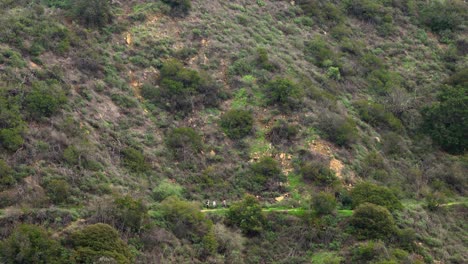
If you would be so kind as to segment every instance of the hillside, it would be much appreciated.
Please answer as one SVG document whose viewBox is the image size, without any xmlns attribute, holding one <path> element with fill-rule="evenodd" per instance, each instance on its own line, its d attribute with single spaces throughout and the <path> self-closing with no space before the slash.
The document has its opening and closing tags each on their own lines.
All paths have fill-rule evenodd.
<svg viewBox="0 0 468 264">
<path fill-rule="evenodd" d="M 468 4 L 460 0 L 352 0 L 338 1 L 312 0 L 228 0 L 140 0 L 118 1 L 96 0 L 0 0 L 0 263 L 467 263 L 467 213 L 468 79 Z"/>
</svg>

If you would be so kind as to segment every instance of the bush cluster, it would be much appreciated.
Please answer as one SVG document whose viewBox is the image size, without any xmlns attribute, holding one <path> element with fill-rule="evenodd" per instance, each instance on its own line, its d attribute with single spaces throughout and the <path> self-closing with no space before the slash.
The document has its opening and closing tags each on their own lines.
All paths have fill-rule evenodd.
<svg viewBox="0 0 468 264">
<path fill-rule="evenodd" d="M 285 78 L 277 78 L 273 80 L 266 83 L 264 90 L 266 101 L 268 105 L 276 105 L 283 111 L 289 110 L 298 107 L 300 99 L 300 90 L 297 84 L 290 80 Z"/>
<path fill-rule="evenodd" d="M 196 106 L 202 105 L 208 107 L 214 107 L 218 105 L 221 97 L 218 85 L 206 74 L 201 74 L 197 71 L 185 68 L 181 62 L 173 59 L 164 62 L 160 71 L 159 83 L 159 87 L 155 87 L 149 84 L 142 86 L 142 96 L 146 99 L 153 103 L 174 113 L 185 115 L 194 110 Z"/>
<path fill-rule="evenodd" d="M 24 142 L 23 135 L 25 128 L 25 123 L 22 118 L 20 111 L 20 107 L 18 103 L 13 99 L 7 97 L 0 94 L 0 146 L 8 150 L 13 151 L 17 150 Z"/>
<path fill-rule="evenodd" d="M 297 134 L 298 134 L 299 130 L 297 126 L 288 124 L 286 121 L 281 119 L 282 120 L 277 120 L 268 132 L 267 135 L 268 140 L 274 144 L 277 145 L 289 143 L 296 138 Z"/>
<path fill-rule="evenodd" d="M 173 16 L 184 16 L 188 15 L 190 11 L 192 6 L 191 4 L 191 0 L 163 0 L 164 3 L 168 4 L 171 8 L 171 13 L 169 13 Z"/>
<path fill-rule="evenodd" d="M 32 90 L 27 94 L 25 99 L 26 109 L 29 113 L 32 118 L 40 120 L 43 117 L 49 117 L 58 112 L 61 108 L 67 101 L 67 98 L 62 88 L 55 82 L 48 82 L 40 81 L 32 83 Z"/>
<path fill-rule="evenodd" d="M 188 127 L 174 128 L 166 137 L 166 144 L 169 149 L 172 153 L 175 159 L 182 161 L 189 161 L 196 158 L 197 156 L 203 148 L 202 137 L 193 129 Z"/>
<path fill-rule="evenodd" d="M 124 149 L 123 148 L 122 153 L 123 163 L 125 167 L 134 172 L 140 173 L 144 173 L 150 169 L 150 165 L 146 162 L 146 158 L 142 152 L 136 149 L 131 147 L 128 147 Z"/>
<path fill-rule="evenodd" d="M 254 119 L 251 112 L 246 110 L 237 109 L 233 109 L 228 111 L 221 116 L 220 125 L 224 132 L 229 138 L 234 139 L 239 139 L 244 137 L 248 135 L 252 132 Z"/>
<path fill-rule="evenodd" d="M 362 100 L 354 103 L 354 105 L 357 109 L 358 113 L 362 120 L 372 125 L 394 130 L 395 131 L 403 131 L 403 126 L 400 120 L 396 117 L 390 112 L 385 109 L 385 106 L 374 102 L 370 102 L 366 100 Z"/>
<path fill-rule="evenodd" d="M 349 146 L 357 140 L 358 136 L 358 132 L 355 121 L 348 117 L 343 117 L 339 115 L 333 113 L 329 113 L 321 116 L 319 122 L 319 128 L 323 133 L 325 138 L 330 140 L 340 146 Z"/>
<path fill-rule="evenodd" d="M 82 24 L 87 27 L 101 28 L 113 21 L 113 14 L 111 9 L 110 0 L 79 0 L 73 2 L 71 12 L 74 18 Z"/>
<path fill-rule="evenodd" d="M 351 226 L 354 228 L 353 231 L 359 239 L 388 239 L 395 234 L 396 230 L 396 225 L 394 220 L 387 208 L 377 205 L 369 203 L 363 203 L 357 207 L 354 211 L 350 221 Z"/>
<path fill-rule="evenodd" d="M 467 135 L 468 127 L 468 121 L 466 117 L 468 116 L 468 86 L 467 81 L 461 84 L 455 83 L 457 86 L 443 86 L 441 91 L 438 97 L 438 101 L 423 110 L 424 121 L 423 128 L 426 133 L 431 136 L 434 141 L 442 147 L 442 149 L 454 154 L 461 154 L 465 153 L 468 146 L 468 139 Z"/>
<path fill-rule="evenodd" d="M 337 182 L 337 178 L 334 172 L 327 166 L 323 162 L 317 161 L 309 161 L 302 165 L 299 170 L 300 174 L 304 180 L 312 182 L 320 186 L 332 186 Z"/>
<path fill-rule="evenodd" d="M 395 193 L 391 190 L 385 187 L 376 185 L 368 182 L 361 182 L 355 186 L 351 192 L 351 194 L 353 209 L 364 203 L 370 203 L 385 207 L 386 208 L 391 211 L 402 209 L 402 205 Z"/>
<path fill-rule="evenodd" d="M 240 228 L 242 232 L 248 235 L 256 235 L 262 232 L 266 222 L 266 218 L 262 211 L 261 205 L 255 197 L 251 195 L 245 195 L 242 201 L 232 204 L 229 209 L 226 217 L 229 224 L 234 225 Z"/>
</svg>

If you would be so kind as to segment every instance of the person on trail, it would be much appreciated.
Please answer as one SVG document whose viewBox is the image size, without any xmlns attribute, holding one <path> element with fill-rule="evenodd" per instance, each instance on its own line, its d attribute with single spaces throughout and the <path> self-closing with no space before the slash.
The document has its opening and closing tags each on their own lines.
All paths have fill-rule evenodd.
<svg viewBox="0 0 468 264">
<path fill-rule="evenodd" d="M 214 202 L 212 204 L 215 209 L 216 207 L 216 201 L 212 201 Z"/>
<path fill-rule="evenodd" d="M 208 199 L 205 204 L 206 207 L 208 208 L 210 206 L 210 202 Z"/>
<path fill-rule="evenodd" d="M 227 203 L 225 199 L 224 199 L 222 203 L 223 207 L 226 208 L 227 207 Z"/>
</svg>

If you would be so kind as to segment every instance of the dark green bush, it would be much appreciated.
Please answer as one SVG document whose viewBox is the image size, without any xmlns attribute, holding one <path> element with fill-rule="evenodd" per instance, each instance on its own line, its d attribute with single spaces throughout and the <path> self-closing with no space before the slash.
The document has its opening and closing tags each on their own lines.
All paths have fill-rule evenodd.
<svg viewBox="0 0 468 264">
<path fill-rule="evenodd" d="M 305 55 L 315 64 L 321 67 L 332 66 L 336 60 L 336 56 L 333 51 L 325 40 L 321 37 L 315 37 L 312 41 L 306 42 L 305 47 Z"/>
<path fill-rule="evenodd" d="M 257 51 L 257 60 L 256 58 L 257 66 L 260 68 L 268 71 L 272 71 L 276 69 L 276 66 L 270 62 L 267 50 L 264 48 L 258 48 Z"/>
<path fill-rule="evenodd" d="M 254 119 L 251 112 L 246 110 L 237 109 L 233 109 L 228 111 L 221 116 L 220 125 L 224 132 L 229 138 L 234 139 L 239 139 L 244 137 L 248 135 L 252 132 Z"/>
<path fill-rule="evenodd" d="M 133 255 L 128 246 L 120 237 L 119 233 L 112 227 L 106 224 L 99 223 L 99 224 L 90 225 L 79 231 L 72 233 L 70 239 L 74 249 L 74 251 L 71 258 L 74 263 L 95 263 L 104 258 L 108 259 L 111 263 L 128 264 L 133 263 Z"/>
<path fill-rule="evenodd" d="M 48 83 L 41 81 L 32 84 L 32 89 L 26 96 L 25 100 L 26 106 L 26 110 L 29 112 L 30 116 L 36 119 L 39 119 L 43 117 L 49 117 L 58 112 L 63 105 L 67 102 L 67 98 L 62 88 L 58 84 L 54 83 Z"/>
<path fill-rule="evenodd" d="M 3 263 L 10 263 L 14 264 L 27 263 L 50 264 L 55 264 L 66 263 L 64 248 L 55 240 L 51 238 L 50 234 L 44 228 L 33 225 L 23 224 L 18 226 L 8 238 L 0 242 L 0 261 Z"/>
<path fill-rule="evenodd" d="M 289 143 L 290 142 L 295 139 L 298 133 L 298 127 L 294 125 L 290 125 L 284 120 L 277 120 L 270 130 L 267 134 L 267 137 L 269 141 L 276 145 Z"/>
<path fill-rule="evenodd" d="M 242 201 L 232 204 L 229 209 L 226 217 L 229 224 L 234 225 L 240 228 L 242 232 L 248 235 L 256 235 L 262 232 L 264 226 L 266 222 L 266 219 L 262 211 L 261 205 L 255 197 L 251 195 L 245 195 Z"/>
<path fill-rule="evenodd" d="M 174 16 L 187 16 L 190 11 L 192 6 L 191 5 L 191 0 L 163 0 L 164 3 L 168 4 L 171 8 L 171 15 Z"/>
<path fill-rule="evenodd" d="M 387 9 L 383 5 L 383 1 L 377 0 L 349 0 L 345 2 L 347 11 L 351 14 L 362 20 L 371 21 L 378 24 L 385 22 L 385 15 L 389 15 Z"/>
<path fill-rule="evenodd" d="M 128 147 L 123 150 L 122 151 L 123 163 L 125 167 L 134 172 L 141 173 L 148 171 L 150 169 L 150 165 L 146 162 L 146 158 L 142 152 L 136 149 L 131 147 Z"/>
<path fill-rule="evenodd" d="M 445 150 L 448 152 L 455 154 L 464 154 L 468 146 L 468 138 L 467 134 L 468 128 L 468 121 L 466 117 L 468 116 L 468 85 L 466 84 L 455 86 L 443 86 L 441 91 L 438 97 L 438 101 L 423 110 L 424 122 L 423 126 L 424 132 L 431 136 L 431 138 Z"/>
<path fill-rule="evenodd" d="M 365 100 L 361 100 L 354 103 L 354 107 L 355 106 L 362 120 L 374 126 L 378 126 L 396 131 L 403 131 L 403 126 L 400 120 L 396 117 L 390 112 L 385 109 L 384 105 L 383 105 Z"/>
<path fill-rule="evenodd" d="M 312 203 L 312 207 L 315 213 L 320 216 L 326 215 L 333 214 L 336 210 L 337 203 L 335 198 L 332 194 L 324 192 L 319 193 L 313 197 Z"/>
<path fill-rule="evenodd" d="M 180 239 L 186 239 L 195 244 L 201 247 L 202 251 L 200 255 L 204 256 L 212 254 L 217 247 L 217 242 L 214 236 L 213 224 L 211 220 L 205 217 L 205 215 L 200 211 L 200 207 L 195 203 L 181 200 L 178 198 L 171 196 L 163 201 L 160 205 L 159 209 L 160 209 L 162 219 L 160 224 L 165 226 Z"/>
<path fill-rule="evenodd" d="M 310 181 L 315 183 L 320 186 L 331 186 L 337 182 L 337 178 L 334 172 L 327 167 L 324 163 L 317 161 L 309 161 L 301 166 L 299 172 L 302 177 L 305 181 Z"/>
<path fill-rule="evenodd" d="M 300 0 L 296 2 L 302 9 L 306 15 L 312 16 L 313 18 L 318 20 L 321 23 L 326 23 L 334 25 L 341 23 L 346 18 L 342 11 L 340 5 L 328 1 L 320 0 Z"/>
<path fill-rule="evenodd" d="M 244 184 L 246 189 L 250 191 L 257 192 L 268 190 L 273 190 L 277 187 L 279 182 L 285 181 L 286 179 L 277 161 L 270 157 L 263 157 L 258 161 L 251 165 L 250 172 L 246 175 L 246 179 Z"/>
<path fill-rule="evenodd" d="M 277 78 L 273 80 L 266 83 L 264 90 L 266 101 L 268 105 L 277 105 L 282 111 L 293 109 L 299 105 L 300 97 L 300 90 L 297 84 L 290 80 L 285 78 Z"/>
<path fill-rule="evenodd" d="M 73 17 L 86 27 L 90 27 L 101 28 L 113 21 L 113 14 L 111 9 L 110 0 L 76 0 L 72 5 L 72 12 Z"/>
<path fill-rule="evenodd" d="M 17 150 L 24 142 L 22 135 L 25 129 L 25 124 L 21 116 L 19 105 L 15 101 L 3 96 L 0 93 L 0 146 L 8 150 L 13 151 Z"/>
<path fill-rule="evenodd" d="M 388 239 L 395 234 L 396 230 L 395 222 L 392 216 L 388 210 L 384 207 L 377 205 L 369 203 L 363 203 L 357 207 L 354 211 L 352 216 L 350 220 L 350 224 L 353 228 L 353 231 L 359 239 Z"/>
<path fill-rule="evenodd" d="M 148 219 L 147 212 L 147 208 L 141 199 L 136 200 L 131 197 L 127 195 L 127 196 L 115 198 L 114 203 L 113 218 L 115 221 L 115 225 L 118 229 L 125 230 L 129 230 L 133 232 L 138 233 L 141 229 L 144 222 Z"/>
<path fill-rule="evenodd" d="M 10 187 L 16 183 L 16 181 L 12 174 L 13 174 L 13 170 L 11 168 L 4 160 L 0 159 L 0 191 L 9 187 Z"/>
<path fill-rule="evenodd" d="M 203 148 L 203 145 L 201 137 L 194 129 L 186 127 L 182 127 L 173 129 L 166 137 L 166 144 L 169 149 L 177 160 L 188 161 L 194 159 L 200 152 Z"/>
<path fill-rule="evenodd" d="M 319 122 L 319 127 L 322 132 L 324 137 L 330 140 L 340 146 L 349 146 L 357 140 L 358 136 L 358 132 L 355 121 L 348 117 L 343 117 L 333 113 L 331 113 L 321 116 Z"/>
<path fill-rule="evenodd" d="M 203 105 L 209 107 L 214 107 L 218 105 L 221 97 L 219 86 L 206 74 L 197 72 L 197 71 L 185 68 L 181 62 L 176 60 L 171 59 L 164 62 L 160 72 L 159 85 L 159 89 L 149 84 L 145 84 L 142 88 L 142 96 L 151 102 L 174 113 L 176 112 L 182 115 L 186 115 L 198 105 Z"/>
<path fill-rule="evenodd" d="M 391 190 L 385 187 L 380 186 L 367 182 L 361 182 L 352 189 L 351 194 L 353 209 L 364 203 L 370 203 L 385 207 L 386 208 L 391 211 L 402 209 L 402 205 L 395 193 Z"/>
<path fill-rule="evenodd" d="M 468 18 L 468 8 L 465 2 L 457 0 L 442 1 L 432 0 L 427 3 L 421 3 L 421 9 L 419 18 L 422 24 L 423 24 L 430 28 L 433 32 L 440 33 L 447 30 L 454 31 L 461 28 L 465 25 Z"/>
<path fill-rule="evenodd" d="M 47 191 L 47 195 L 51 201 L 55 204 L 59 204 L 67 202 L 71 194 L 71 187 L 66 180 L 55 179 L 46 183 L 45 188 Z"/>
</svg>

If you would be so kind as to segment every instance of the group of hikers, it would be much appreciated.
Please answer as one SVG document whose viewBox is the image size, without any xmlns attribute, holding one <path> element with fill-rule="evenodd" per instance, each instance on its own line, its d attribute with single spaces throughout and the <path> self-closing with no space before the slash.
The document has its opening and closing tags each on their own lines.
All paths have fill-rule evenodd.
<svg viewBox="0 0 468 264">
<path fill-rule="evenodd" d="M 213 201 L 207 200 L 205 203 L 205 207 L 208 208 L 216 208 L 220 206 L 220 204 L 219 206 L 215 200 Z M 221 204 L 221 206 L 224 208 L 228 208 L 227 203 L 225 199 L 224 198 Z"/>
</svg>

